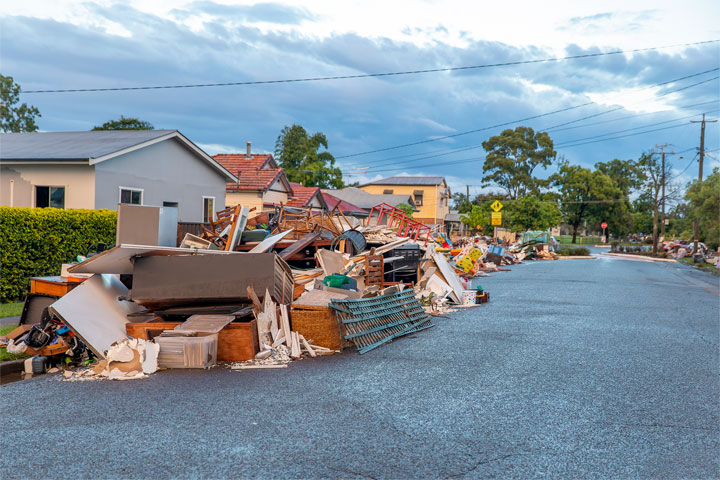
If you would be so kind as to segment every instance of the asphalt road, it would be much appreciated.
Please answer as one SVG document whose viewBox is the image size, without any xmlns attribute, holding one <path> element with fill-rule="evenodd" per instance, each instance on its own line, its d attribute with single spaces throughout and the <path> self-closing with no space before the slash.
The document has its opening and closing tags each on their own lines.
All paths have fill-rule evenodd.
<svg viewBox="0 0 720 480">
<path fill-rule="evenodd" d="M 718 278 L 682 266 L 605 258 L 601 259 L 527 263 L 482 280 L 492 302 L 436 320 L 436 327 L 396 341 L 364 355 L 353 353 L 296 362 L 286 370 L 241 372 L 218 368 L 207 371 L 164 371 L 140 381 L 67 382 L 49 375 L 0 387 L 0 408 L 3 420 L 0 477 L 5 478 L 260 478 L 529 478 L 716 478 L 720 476 L 720 387 L 718 350 L 720 307 Z"/>
</svg>

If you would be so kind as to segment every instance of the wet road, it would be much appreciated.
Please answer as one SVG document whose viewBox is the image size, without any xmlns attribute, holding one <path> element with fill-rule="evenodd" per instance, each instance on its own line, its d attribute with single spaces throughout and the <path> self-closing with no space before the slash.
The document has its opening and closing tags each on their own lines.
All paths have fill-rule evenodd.
<svg viewBox="0 0 720 480">
<path fill-rule="evenodd" d="M 352 353 L 296 362 L 286 370 L 241 372 L 218 368 L 208 371 L 164 371 L 142 381 L 65 382 L 49 375 L 0 387 L 0 404 L 4 421 L 0 477 L 205 478 L 482 478 L 486 477 L 625 478 L 717 478 L 720 474 L 720 386 L 718 350 L 720 307 L 718 278 L 679 265 L 605 259 L 527 263 L 481 280 L 492 302 L 436 320 L 437 326 L 362 355 Z"/>
</svg>

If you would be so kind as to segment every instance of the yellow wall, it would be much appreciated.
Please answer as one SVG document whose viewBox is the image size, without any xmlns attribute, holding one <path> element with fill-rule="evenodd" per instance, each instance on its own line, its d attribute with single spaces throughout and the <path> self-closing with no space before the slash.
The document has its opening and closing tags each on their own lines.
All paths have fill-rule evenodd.
<svg viewBox="0 0 720 480">
<path fill-rule="evenodd" d="M 417 212 L 413 213 L 413 218 L 420 220 L 426 223 L 443 223 L 445 217 L 449 212 L 449 198 L 441 198 L 440 193 L 447 189 L 444 183 L 440 185 L 366 185 L 359 188 L 369 193 L 376 194 L 383 194 L 385 190 L 392 190 L 394 194 L 410 195 L 414 198 L 414 190 L 423 190 L 423 202 L 422 206 L 416 206 Z"/>
<path fill-rule="evenodd" d="M 35 186 L 60 186 L 65 187 L 65 209 L 95 209 L 95 171 L 93 166 L 60 164 L 56 165 L 36 165 L 4 164 L 0 176 L 0 205 L 20 207 L 35 207 Z"/>
<path fill-rule="evenodd" d="M 287 204 L 288 198 L 287 192 L 277 190 L 286 190 L 281 181 L 276 181 L 271 187 L 260 196 L 258 192 L 226 192 L 226 207 L 234 206 L 239 204 L 250 208 L 254 207 L 257 209 L 249 214 L 249 219 L 255 216 L 262 213 L 264 204 L 273 204 L 278 205 L 283 204 Z M 272 210 L 268 208 L 267 210 Z"/>
</svg>

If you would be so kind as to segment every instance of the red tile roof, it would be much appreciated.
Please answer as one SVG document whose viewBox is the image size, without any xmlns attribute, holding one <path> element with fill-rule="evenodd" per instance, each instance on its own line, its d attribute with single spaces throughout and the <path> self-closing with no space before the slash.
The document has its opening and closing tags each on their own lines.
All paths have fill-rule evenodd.
<svg viewBox="0 0 720 480">
<path fill-rule="evenodd" d="M 327 205 L 329 211 L 331 211 L 337 206 L 340 211 L 351 214 L 354 213 L 359 213 L 368 214 L 368 211 L 362 208 L 350 203 L 340 199 L 328 193 L 322 192 L 323 199 Z"/>
<path fill-rule="evenodd" d="M 308 207 L 315 195 L 320 191 L 320 187 L 307 187 L 294 182 L 289 182 L 293 192 L 293 198 L 289 198 L 287 205 L 295 207 Z M 320 199 L 320 200 L 322 204 L 322 199 Z"/>
<path fill-rule="evenodd" d="M 278 168 L 278 166 L 271 154 L 252 154 L 250 159 L 248 159 L 246 154 L 218 154 L 212 157 L 224 167 L 232 173 L 235 174 L 239 171 L 255 170 L 260 169 L 268 163 L 270 168 Z"/>
<path fill-rule="evenodd" d="M 224 167 L 239 178 L 239 183 L 227 182 L 226 191 L 231 192 L 247 191 L 256 192 L 265 192 L 274 182 L 279 176 L 284 183 L 288 182 L 282 169 L 278 167 L 271 154 L 252 154 L 250 159 L 246 154 L 217 154 L 213 158 Z"/>
</svg>

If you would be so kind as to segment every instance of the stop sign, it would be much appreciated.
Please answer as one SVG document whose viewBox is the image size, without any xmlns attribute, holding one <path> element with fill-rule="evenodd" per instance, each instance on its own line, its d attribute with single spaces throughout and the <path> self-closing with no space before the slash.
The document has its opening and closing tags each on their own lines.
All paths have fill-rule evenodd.
<svg viewBox="0 0 720 480">
<path fill-rule="evenodd" d="M 607 228 L 607 224 L 608 223 L 604 222 L 602 223 L 601 224 L 601 228 L 605 229 Z"/>
</svg>

